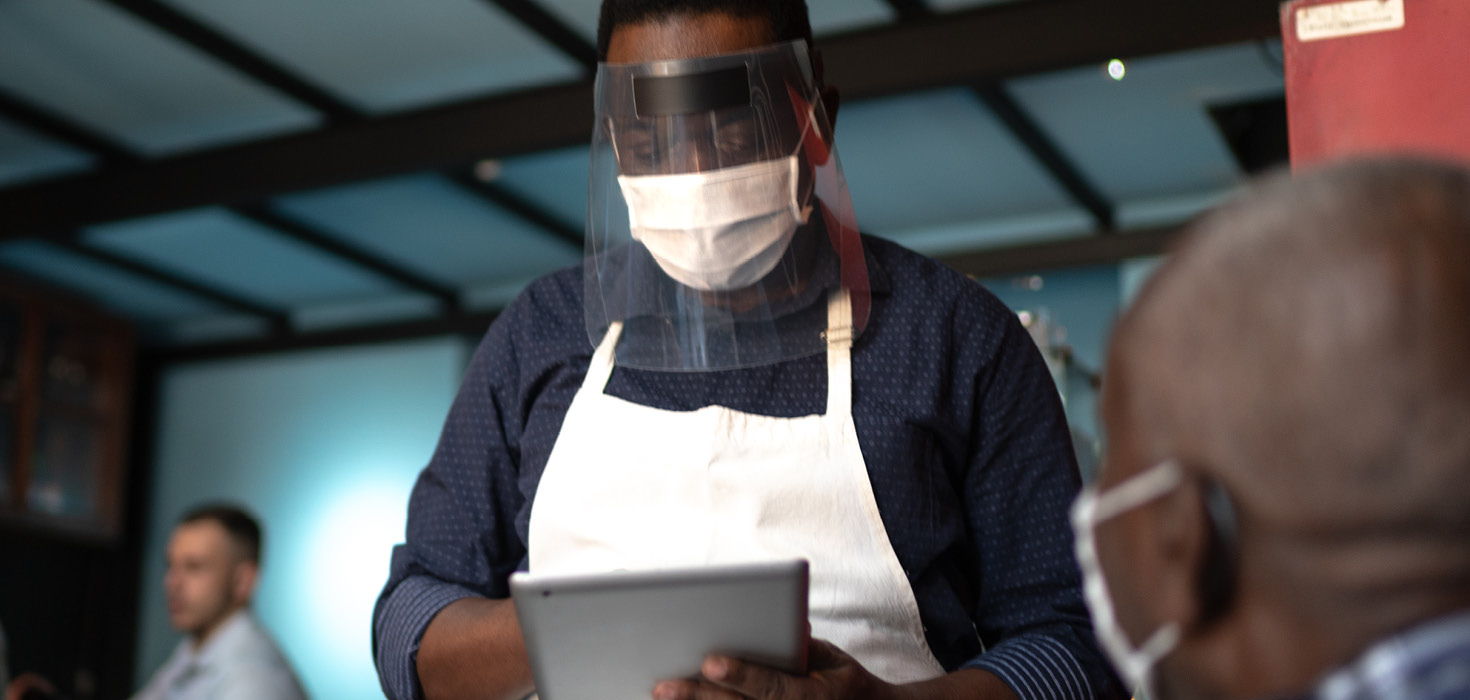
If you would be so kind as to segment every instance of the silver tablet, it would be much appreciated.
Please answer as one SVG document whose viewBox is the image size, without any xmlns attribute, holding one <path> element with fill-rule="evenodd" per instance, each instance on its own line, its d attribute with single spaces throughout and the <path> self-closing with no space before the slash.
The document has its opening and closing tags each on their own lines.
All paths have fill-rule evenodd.
<svg viewBox="0 0 1470 700">
<path fill-rule="evenodd" d="M 511 590 L 541 700 L 649 700 L 658 681 L 696 676 L 706 654 L 719 653 L 796 673 L 804 672 L 807 635 L 808 562 L 799 560 L 639 572 L 555 576 L 518 573 L 511 576 Z"/>
</svg>

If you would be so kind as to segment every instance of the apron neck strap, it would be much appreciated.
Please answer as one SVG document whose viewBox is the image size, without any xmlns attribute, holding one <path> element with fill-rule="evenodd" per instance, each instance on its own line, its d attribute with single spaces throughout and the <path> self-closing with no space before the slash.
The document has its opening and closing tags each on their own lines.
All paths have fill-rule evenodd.
<svg viewBox="0 0 1470 700">
<path fill-rule="evenodd" d="M 605 333 L 604 337 L 597 347 L 591 359 L 583 385 L 583 389 L 600 393 L 604 391 L 613 369 L 615 349 L 623 328 L 623 321 L 615 321 L 610 324 Z"/>
<path fill-rule="evenodd" d="M 831 416 L 851 412 L 851 366 L 850 351 L 852 346 L 854 331 L 851 298 L 847 290 L 843 288 L 833 293 L 828 306 L 828 330 L 824 333 L 827 343 L 828 391 L 827 415 Z"/>
</svg>

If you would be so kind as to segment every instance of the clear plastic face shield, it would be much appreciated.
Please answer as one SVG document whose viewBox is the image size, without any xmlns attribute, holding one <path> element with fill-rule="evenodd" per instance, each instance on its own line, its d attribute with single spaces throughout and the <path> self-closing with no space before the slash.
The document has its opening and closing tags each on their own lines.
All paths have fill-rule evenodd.
<svg viewBox="0 0 1470 700">
<path fill-rule="evenodd" d="M 764 365 L 824 351 L 828 299 L 841 287 L 852 297 L 854 334 L 865 327 L 869 308 L 867 273 L 851 203 L 831 137 L 831 124 L 815 85 L 805 42 L 795 41 L 735 54 L 634 64 L 599 64 L 597 76 L 585 272 L 586 329 L 595 346 L 613 323 L 623 324 L 615 355 L 620 365 L 659 370 L 719 370 Z"/>
</svg>

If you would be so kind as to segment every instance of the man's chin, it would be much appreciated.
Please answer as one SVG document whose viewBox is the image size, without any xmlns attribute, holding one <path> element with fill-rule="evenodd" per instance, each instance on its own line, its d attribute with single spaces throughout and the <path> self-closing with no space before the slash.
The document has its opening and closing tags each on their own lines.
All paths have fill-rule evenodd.
<svg viewBox="0 0 1470 700">
<path fill-rule="evenodd" d="M 184 614 L 170 612 L 169 617 L 170 625 L 178 632 L 187 634 L 193 633 L 198 626 L 198 621 Z"/>
</svg>

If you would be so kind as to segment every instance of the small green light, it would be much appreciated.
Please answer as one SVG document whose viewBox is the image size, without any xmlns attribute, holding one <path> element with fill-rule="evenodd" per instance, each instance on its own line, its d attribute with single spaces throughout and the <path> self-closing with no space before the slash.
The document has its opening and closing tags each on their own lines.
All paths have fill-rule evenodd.
<svg viewBox="0 0 1470 700">
<path fill-rule="evenodd" d="M 1107 65 L 1107 73 L 1114 81 L 1121 81 L 1126 77 L 1127 71 L 1127 67 L 1124 61 L 1120 59 L 1111 59 Z"/>
</svg>

